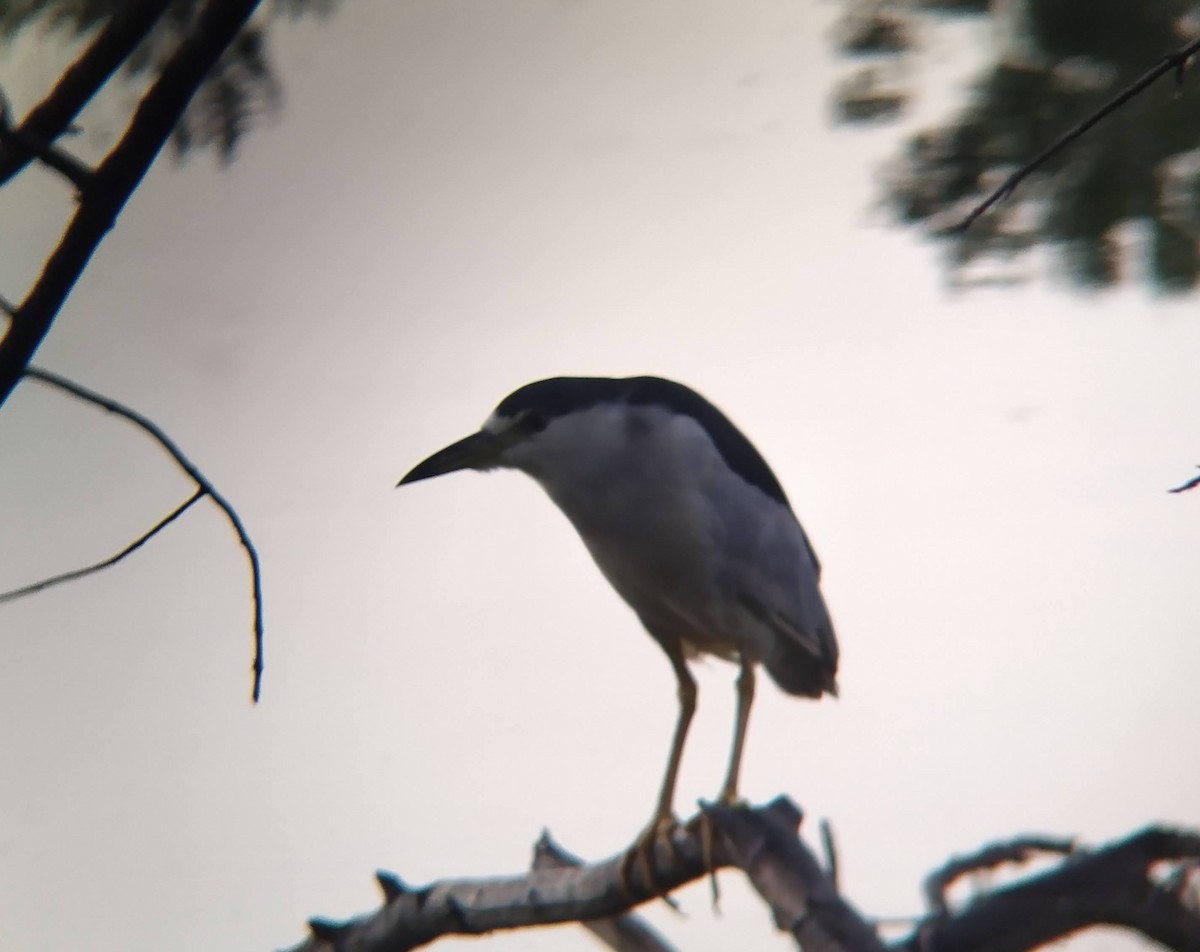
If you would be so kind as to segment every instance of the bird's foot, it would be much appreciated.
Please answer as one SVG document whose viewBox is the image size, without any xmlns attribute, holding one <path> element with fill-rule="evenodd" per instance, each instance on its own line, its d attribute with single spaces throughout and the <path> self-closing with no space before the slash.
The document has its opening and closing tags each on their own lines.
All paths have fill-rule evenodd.
<svg viewBox="0 0 1200 952">
<path fill-rule="evenodd" d="M 651 823 L 637 838 L 622 858 L 619 870 L 619 881 L 622 894 L 631 902 L 648 897 L 663 897 L 671 906 L 675 905 L 657 879 L 655 859 L 660 843 L 665 847 L 673 863 L 678 863 L 679 856 L 672 838 L 679 827 L 679 822 L 672 814 L 655 817 Z M 641 889 L 635 891 L 633 876 L 635 865 L 639 873 Z"/>
<path fill-rule="evenodd" d="M 715 856 L 715 829 L 712 820 L 705 806 L 702 802 L 700 813 L 689 823 L 689 827 L 695 826 L 700 840 L 702 859 L 704 867 L 709 876 L 713 911 L 720 914 L 720 891 L 717 876 L 717 866 Z M 746 806 L 746 801 L 739 797 L 736 791 L 725 787 L 718 797 L 714 805 L 733 807 Z"/>
</svg>

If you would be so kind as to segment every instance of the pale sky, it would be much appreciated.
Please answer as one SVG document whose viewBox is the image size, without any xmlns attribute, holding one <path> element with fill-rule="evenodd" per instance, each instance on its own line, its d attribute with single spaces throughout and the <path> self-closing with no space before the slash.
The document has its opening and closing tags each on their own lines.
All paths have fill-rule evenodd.
<svg viewBox="0 0 1200 952">
<path fill-rule="evenodd" d="M 1200 495 L 1166 495 L 1200 461 L 1195 300 L 1157 300 L 1134 283 L 1109 294 L 1074 296 L 1046 258 L 1022 290 L 950 294 L 934 250 L 872 211 L 875 177 L 898 132 L 832 130 L 826 97 L 841 69 L 828 50 L 835 4 L 617 0 L 357 0 L 326 24 L 285 27 L 273 37 L 286 98 L 280 119 L 248 138 L 234 167 L 159 162 L 65 307 L 36 362 L 138 408 L 165 427 L 238 508 L 263 557 L 267 650 L 262 704 L 249 705 L 250 605 L 245 561 L 222 517 L 204 504 L 117 569 L 0 609 L 0 914 L 7 946 L 25 949 L 276 949 L 301 940 L 308 916 L 344 917 L 378 906 L 373 870 L 390 869 L 409 882 L 522 871 L 543 826 L 575 853 L 598 859 L 625 847 L 651 816 L 675 714 L 674 680 L 665 657 L 599 575 L 566 521 L 530 481 L 516 474 L 458 475 L 394 491 L 395 480 L 424 455 L 475 429 L 504 394 L 532 379 L 561 374 L 656 373 L 690 383 L 727 411 L 771 461 L 818 550 L 843 650 L 840 701 L 788 699 L 762 680 L 744 762 L 743 793 L 756 803 L 784 793 L 836 830 L 846 895 L 869 916 L 918 914 L 920 878 L 951 854 L 1025 832 L 1077 835 L 1095 844 L 1152 821 L 1199 825 L 1196 674 L 1200 667 Z M 154 445 L 119 421 L 29 383 L 0 412 L 0 589 L 108 556 L 188 496 L 191 487 Z M 19 300 L 70 211 L 70 192 L 38 171 L 0 192 L 0 293 Z M 788 949 L 737 875 L 723 874 L 724 916 L 713 917 L 704 884 L 681 893 L 686 918 L 654 905 L 647 914 L 683 950 Z M 700 702 L 677 794 L 680 813 L 719 789 L 732 724 L 734 667 L 713 660 L 699 666 Z M 51 83 L 61 63 L 30 45 L 0 60 L 0 82 L 21 112 Z M 440 947 L 584 950 L 595 940 L 570 926 Z M 927 81 L 962 71 L 961 32 L 925 35 Z M 92 156 L 120 127 L 96 113 L 75 147 Z M 1109 934 L 1078 948 L 1130 948 Z"/>
</svg>

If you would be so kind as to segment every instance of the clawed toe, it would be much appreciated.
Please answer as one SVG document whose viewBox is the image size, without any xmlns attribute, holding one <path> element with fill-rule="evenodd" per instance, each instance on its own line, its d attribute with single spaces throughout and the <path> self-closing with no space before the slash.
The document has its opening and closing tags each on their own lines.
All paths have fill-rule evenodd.
<svg viewBox="0 0 1200 952">
<path fill-rule="evenodd" d="M 680 860 L 673 839 L 675 833 L 679 828 L 679 822 L 672 814 L 655 819 L 637 838 L 622 858 L 619 873 L 620 888 L 624 896 L 631 901 L 654 896 L 666 897 L 666 891 L 657 879 L 655 860 L 660 842 L 665 847 L 674 863 Z M 635 865 L 639 870 L 641 890 L 634 890 L 633 872 Z"/>
<path fill-rule="evenodd" d="M 700 843 L 703 867 L 709 876 L 713 910 L 719 913 L 720 893 L 716 874 L 717 870 L 715 856 L 715 830 L 713 822 L 706 809 L 702 810 L 688 825 L 689 830 L 693 828 L 697 831 Z"/>
</svg>

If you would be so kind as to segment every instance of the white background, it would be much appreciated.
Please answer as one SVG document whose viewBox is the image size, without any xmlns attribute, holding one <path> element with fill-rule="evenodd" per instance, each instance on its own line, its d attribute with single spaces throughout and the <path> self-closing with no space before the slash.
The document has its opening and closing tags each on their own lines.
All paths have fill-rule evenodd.
<svg viewBox="0 0 1200 952">
<path fill-rule="evenodd" d="M 36 361 L 141 409 L 166 428 L 239 509 L 263 557 L 268 649 L 262 704 L 249 705 L 250 608 L 245 560 L 219 514 L 206 503 L 117 569 L 0 609 L 0 916 L 6 948 L 271 949 L 301 940 L 307 916 L 347 917 L 378 905 L 372 871 L 389 868 L 410 882 L 522 871 L 542 826 L 582 856 L 603 857 L 624 847 L 650 818 L 676 708 L 670 665 L 594 568 L 565 520 L 523 476 L 463 474 L 394 491 L 395 479 L 430 452 L 476 428 L 501 396 L 531 379 L 558 374 L 656 373 L 688 382 L 726 409 L 771 460 L 820 553 L 843 648 L 842 699 L 815 705 L 762 688 L 752 720 L 742 791 L 757 802 L 783 792 L 836 829 L 846 895 L 869 916 L 918 914 L 920 877 L 951 854 L 1023 832 L 1074 834 L 1097 843 L 1152 821 L 1199 824 L 1196 673 L 1200 670 L 1200 495 L 1167 496 L 1197 462 L 1199 330 L 1194 301 L 1158 301 L 1133 282 L 1110 294 L 1075 296 L 1047 256 L 1026 288 L 958 295 L 948 291 L 935 252 L 873 210 L 876 174 L 899 132 L 831 129 L 827 94 L 842 70 L 828 50 L 835 7 L 792 2 L 359 0 L 322 25 L 283 27 L 273 38 L 286 98 L 280 120 L 253 134 L 228 172 L 203 159 L 155 167 L 74 292 Z M 27 382 L 0 412 L 0 587 L 12 587 L 110 554 L 188 496 L 191 487 L 151 443 L 121 422 Z M 0 193 L 0 292 L 19 300 L 71 211 L 71 193 L 37 170 Z M 653 906 L 648 915 L 685 950 L 788 948 L 737 876 L 724 875 L 724 916 L 713 917 L 703 884 L 681 894 L 687 917 Z M 734 668 L 709 661 L 679 789 L 680 812 L 719 787 L 732 721 Z M 68 54 L 33 39 L 0 61 L 0 81 L 21 112 L 48 88 Z M 926 120 L 950 107 L 945 82 L 987 25 L 922 37 Z M 590 949 L 583 931 L 569 927 L 483 940 L 494 949 Z M 113 102 L 85 117 L 77 151 L 94 158 L 120 130 Z M 1095 949 L 1129 944 L 1110 935 L 1083 940 Z"/>
</svg>

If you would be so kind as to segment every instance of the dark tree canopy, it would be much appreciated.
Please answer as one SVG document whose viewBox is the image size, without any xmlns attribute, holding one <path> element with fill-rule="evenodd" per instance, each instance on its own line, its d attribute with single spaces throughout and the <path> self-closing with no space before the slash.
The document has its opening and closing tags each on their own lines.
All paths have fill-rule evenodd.
<svg viewBox="0 0 1200 952">
<path fill-rule="evenodd" d="M 263 5 L 258 16 L 239 34 L 200 87 L 173 134 L 172 141 L 179 155 L 212 148 L 223 161 L 231 160 L 242 137 L 259 117 L 270 113 L 279 106 L 281 91 L 269 55 L 266 32 L 271 22 L 282 17 L 294 19 L 310 15 L 325 16 L 333 10 L 339 0 L 275 0 Z M 6 0 L 0 4 L 0 41 L 10 40 L 23 30 L 42 30 L 49 35 L 82 36 L 92 34 L 112 17 L 125 0 Z M 204 5 L 203 0 L 172 0 L 124 64 L 120 76 L 129 81 L 145 80 L 158 75 L 183 38 L 190 34 Z"/>
<path fill-rule="evenodd" d="M 962 278 L 972 263 L 1011 258 L 1042 244 L 1061 253 L 1062 269 L 1078 287 L 1101 288 L 1115 284 L 1132 263 L 1156 291 L 1190 291 L 1200 277 L 1200 121 L 1200 86 L 1190 78 L 1149 88 L 1049 161 L 1012 196 L 960 235 L 944 230 L 1013 171 L 1200 30 L 1185 0 L 1091 0 L 1031 0 L 1005 6 L 1004 21 L 994 23 L 998 49 L 972 87 L 968 106 L 942 123 L 910 134 L 885 176 L 886 201 L 899 222 L 920 226 L 948 243 L 951 269 Z M 895 117 L 902 109 L 908 90 L 879 80 L 900 57 L 913 54 L 917 26 L 937 17 L 986 14 L 987 4 L 931 2 L 912 4 L 863 0 L 851 4 L 839 42 L 842 54 L 872 60 L 838 92 L 837 113 L 844 122 Z"/>
</svg>

